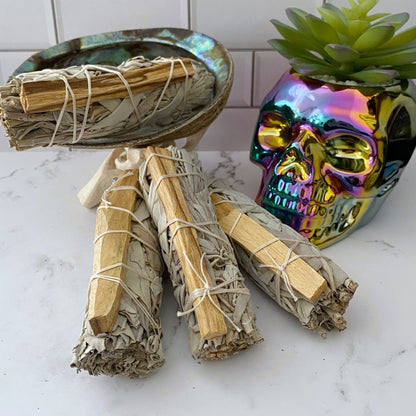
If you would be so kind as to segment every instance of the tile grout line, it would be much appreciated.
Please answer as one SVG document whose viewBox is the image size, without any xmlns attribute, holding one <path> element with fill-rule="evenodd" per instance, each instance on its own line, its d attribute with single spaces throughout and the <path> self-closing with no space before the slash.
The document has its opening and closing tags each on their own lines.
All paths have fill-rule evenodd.
<svg viewBox="0 0 416 416">
<path fill-rule="evenodd" d="M 39 48 L 28 48 L 24 49 L 0 49 L 0 53 L 6 53 L 11 52 L 9 53 L 24 52 L 37 52 L 41 49 Z"/>
<path fill-rule="evenodd" d="M 259 106 L 235 106 L 237 105 L 227 106 L 227 104 L 224 108 L 224 109 L 239 110 L 246 110 L 255 109 L 259 109 Z"/>
<path fill-rule="evenodd" d="M 230 51 L 243 52 L 274 52 L 274 49 L 270 48 L 269 49 L 263 48 L 255 48 L 257 47 L 251 48 L 247 48 L 231 47 L 226 48 L 230 50 Z"/>
<path fill-rule="evenodd" d="M 55 36 L 55 41 L 57 45 L 59 42 L 58 30 L 57 17 L 57 13 L 55 4 L 55 0 L 50 0 L 52 9 L 52 13 L 54 26 Z"/>
<path fill-rule="evenodd" d="M 255 72 L 255 50 L 252 50 L 252 59 L 251 78 L 251 96 L 250 107 L 252 108 L 254 105 L 254 90 Z"/>
<path fill-rule="evenodd" d="M 191 0 L 187 0 L 187 5 L 188 11 L 187 9 L 188 14 L 187 12 L 188 18 L 188 29 L 191 30 Z"/>
</svg>

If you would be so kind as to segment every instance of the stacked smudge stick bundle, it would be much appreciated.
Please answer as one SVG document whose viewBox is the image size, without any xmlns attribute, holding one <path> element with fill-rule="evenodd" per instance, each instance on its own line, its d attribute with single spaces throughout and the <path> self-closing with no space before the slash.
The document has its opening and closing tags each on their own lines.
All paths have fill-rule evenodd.
<svg viewBox="0 0 416 416">
<path fill-rule="evenodd" d="M 145 149 L 116 149 L 106 160 L 98 173 L 79 194 L 82 203 L 90 207 L 101 201 L 97 213 L 93 274 L 89 290 L 89 301 L 81 336 L 75 348 L 72 366 L 87 370 L 92 374 L 124 374 L 129 377 L 144 376 L 164 364 L 159 316 L 162 288 L 162 276 L 164 264 L 169 273 L 180 310 L 178 314 L 186 319 L 192 356 L 197 359 L 215 360 L 229 357 L 262 341 L 247 288 L 240 270 L 244 270 L 248 276 L 283 308 L 298 318 L 301 324 L 323 335 L 334 327 L 342 331 L 346 326 L 343 314 L 357 286 L 336 264 L 322 256 L 318 248 L 241 193 L 233 190 L 222 181 L 207 182 L 196 153 L 174 147 L 160 148 L 150 146 Z M 100 189 L 104 183 L 111 183 L 100 198 Z"/>
<path fill-rule="evenodd" d="M 91 277 L 86 312 L 81 335 L 74 349 L 73 367 L 94 374 L 122 374 L 128 377 L 145 377 L 163 365 L 162 332 L 159 315 L 162 293 L 162 276 L 167 270 L 174 288 L 174 295 L 188 327 L 191 354 L 196 359 L 216 360 L 228 357 L 263 341 L 256 324 L 250 293 L 244 282 L 242 270 L 281 307 L 296 317 L 302 325 L 324 336 L 332 329 L 344 330 L 346 325 L 343 315 L 358 285 L 336 265 L 322 255 L 319 249 L 246 196 L 232 189 L 223 181 L 207 182 L 196 153 L 174 147 L 154 147 L 142 140 L 141 149 L 124 148 L 123 133 L 135 131 L 152 132 L 191 117 L 210 100 L 214 82 L 211 74 L 199 64 L 180 59 L 149 61 L 143 58 L 136 58 L 115 68 L 87 66 L 56 71 L 45 70 L 17 76 L 0 89 L 0 113 L 12 146 L 19 149 L 56 144 L 89 144 L 115 148 L 79 195 L 82 204 L 90 208 L 98 206 L 94 244 L 93 272 Z M 159 64 L 166 65 L 157 83 L 154 76 L 143 88 L 143 72 L 159 71 Z M 118 92 L 109 97 L 109 84 L 117 84 Z M 132 69 L 141 72 L 138 81 L 130 77 Z"/>
</svg>

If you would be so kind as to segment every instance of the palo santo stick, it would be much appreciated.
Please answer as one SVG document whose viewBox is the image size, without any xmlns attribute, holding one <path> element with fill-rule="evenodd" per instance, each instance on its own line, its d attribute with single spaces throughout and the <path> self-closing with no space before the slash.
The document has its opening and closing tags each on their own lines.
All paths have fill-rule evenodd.
<svg viewBox="0 0 416 416">
<path fill-rule="evenodd" d="M 20 94 L 20 99 L 24 112 L 29 114 L 41 112 L 59 110 L 63 107 L 66 97 L 66 88 L 65 83 L 61 80 L 56 80 L 52 81 L 35 81 L 23 83 Z M 129 84 L 132 94 L 137 94 L 141 92 L 162 87 L 165 85 L 171 74 L 171 62 L 165 62 L 148 67 L 129 70 L 122 73 L 122 75 Z M 117 74 L 107 74 L 91 78 L 91 103 L 97 102 L 114 98 L 123 98 L 129 96 L 126 86 Z M 89 95 L 87 79 L 75 79 L 67 80 L 76 98 L 76 106 L 85 106 Z M 185 79 L 186 75 L 193 76 L 195 73 L 193 66 L 189 58 L 185 58 L 181 60 L 185 64 L 186 72 L 179 61 L 175 61 L 170 82 L 177 82 Z M 72 105 L 72 97 L 70 93 L 67 107 Z"/>
<path fill-rule="evenodd" d="M 127 250 L 130 239 L 129 233 L 131 224 L 131 213 L 111 208 L 97 209 L 96 229 L 95 236 L 99 239 L 95 242 L 94 249 L 93 276 L 106 268 L 118 264 L 125 263 Z M 122 288 L 118 282 L 98 278 L 91 280 L 89 291 L 88 314 L 88 320 L 95 335 L 110 331 L 118 314 L 122 293 Z M 134 189 L 115 190 L 106 195 L 106 199 L 111 207 L 118 207 L 132 212 L 138 195 Z M 119 179 L 113 187 L 137 186 L 138 178 L 138 170 L 129 170 L 121 173 Z M 124 267 L 118 266 L 102 272 L 107 276 L 111 276 L 123 280 L 125 272 Z M 103 235 L 108 231 L 121 231 Z M 127 176 L 128 172 L 132 174 Z"/>
<path fill-rule="evenodd" d="M 260 263 L 267 265 L 272 265 L 274 260 L 279 265 L 284 265 L 289 249 L 282 241 L 276 241 L 275 236 L 265 229 L 255 221 L 240 211 L 234 208 L 232 204 L 224 201 L 216 194 L 211 194 L 211 199 L 215 206 L 217 217 L 220 225 L 226 234 L 247 251 L 251 253 L 255 252 L 254 256 Z M 327 281 L 320 275 L 309 265 L 303 260 L 298 258 L 289 263 L 285 268 L 290 284 L 299 294 L 310 302 L 315 303 L 327 287 Z M 258 250 L 258 248 L 263 246 L 267 244 L 263 249 Z M 270 245 L 266 243 L 273 241 Z M 295 256 L 295 252 L 291 255 Z"/>
<path fill-rule="evenodd" d="M 148 166 L 153 182 L 157 182 L 163 177 L 157 188 L 157 192 L 165 211 L 167 223 L 177 219 L 192 223 L 192 218 L 177 177 L 165 177 L 163 176 L 176 174 L 175 166 L 172 160 L 150 155 L 157 154 L 164 156 L 170 156 L 170 150 L 148 146 L 145 151 L 146 160 L 150 157 Z M 182 224 L 179 220 L 169 225 L 170 232 L 174 235 L 173 242 L 176 249 L 185 278 L 186 285 L 190 294 L 197 289 L 203 288 L 203 283 L 193 270 L 199 271 L 203 266 L 203 275 L 208 279 L 208 285 L 212 284 L 205 262 L 201 262 L 202 254 L 199 246 L 196 232 L 193 227 L 187 227 L 179 228 Z M 202 339 L 213 339 L 227 333 L 227 329 L 224 318 L 219 309 L 215 307 L 213 303 L 219 308 L 219 303 L 216 295 L 211 295 L 212 303 L 208 296 L 201 300 L 199 296 L 194 302 L 196 318 L 198 322 Z"/>
</svg>

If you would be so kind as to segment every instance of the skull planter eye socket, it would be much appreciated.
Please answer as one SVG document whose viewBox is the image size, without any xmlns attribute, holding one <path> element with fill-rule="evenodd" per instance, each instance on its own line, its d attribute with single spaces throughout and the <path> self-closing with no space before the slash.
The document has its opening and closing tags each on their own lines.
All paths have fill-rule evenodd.
<svg viewBox="0 0 416 416">
<path fill-rule="evenodd" d="M 286 73 L 266 97 L 263 103 L 251 149 L 250 159 L 262 167 L 263 174 L 257 200 L 263 206 L 283 221 L 321 247 L 337 241 L 359 226 L 367 222 L 378 210 L 386 196 L 395 185 L 415 146 L 416 133 L 412 121 L 416 115 L 414 94 L 409 87 L 397 86 L 388 89 L 363 89 L 332 85 Z"/>
<path fill-rule="evenodd" d="M 355 174 L 360 174 L 369 170 L 374 161 L 374 155 L 370 144 L 366 141 L 356 136 L 344 134 L 340 134 L 328 139 L 325 145 L 327 163 L 337 172 L 342 175 Z"/>
<path fill-rule="evenodd" d="M 290 144 L 291 134 L 291 130 L 290 126 L 288 122 L 284 117 L 279 114 L 275 112 L 265 112 L 262 116 L 261 123 L 258 132 L 259 141 L 264 148 L 274 149 L 283 148 Z"/>
</svg>

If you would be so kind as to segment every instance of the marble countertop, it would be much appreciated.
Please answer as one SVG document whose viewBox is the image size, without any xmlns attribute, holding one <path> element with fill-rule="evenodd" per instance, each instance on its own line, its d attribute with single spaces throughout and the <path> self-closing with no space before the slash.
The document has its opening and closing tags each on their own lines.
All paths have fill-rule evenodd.
<svg viewBox="0 0 416 416">
<path fill-rule="evenodd" d="M 346 239 L 326 249 L 324 253 L 339 264 L 360 285 L 346 313 L 348 327 L 343 333 L 330 333 L 326 340 L 304 328 L 249 282 L 259 326 L 265 341 L 249 350 L 221 362 L 201 362 L 193 360 L 189 352 L 186 325 L 176 315 L 177 308 L 170 285 L 166 285 L 161 316 L 164 333 L 163 342 L 167 363 L 149 379 L 131 380 L 121 377 L 91 376 L 84 372 L 77 374 L 69 365 L 72 355 L 71 351 L 80 333 L 92 263 L 95 211 L 82 208 L 75 195 L 98 168 L 107 153 L 100 151 L 71 151 L 63 149 L 54 151 L 31 151 L 24 153 L 0 153 L 0 260 L 1 279 L 0 302 L 0 414 L 7 416 L 46 415 L 179 415 L 189 413 L 199 415 L 264 415 L 269 414 L 390 416 L 398 413 L 415 414 L 414 395 L 416 391 L 416 333 L 414 320 L 416 284 L 415 274 L 416 230 L 414 179 L 416 175 L 416 159 L 411 161 L 400 182 L 375 219 Z M 199 152 L 207 175 L 230 178 L 239 189 L 254 197 L 260 177 L 258 168 L 249 163 L 247 152 Z"/>
</svg>

